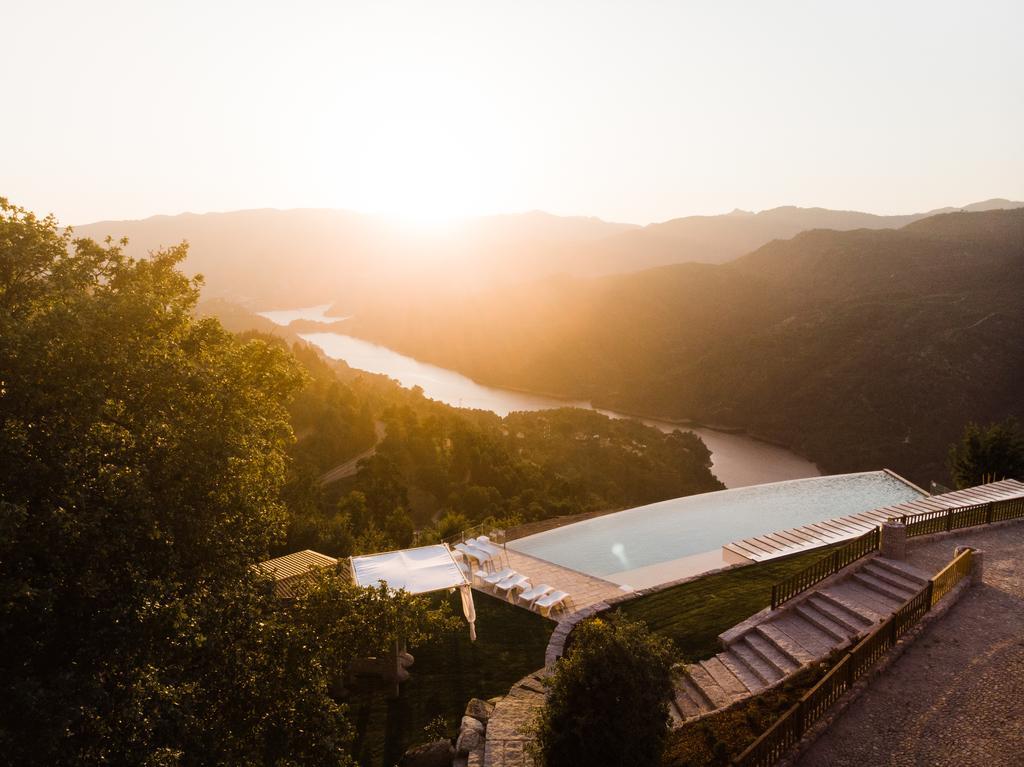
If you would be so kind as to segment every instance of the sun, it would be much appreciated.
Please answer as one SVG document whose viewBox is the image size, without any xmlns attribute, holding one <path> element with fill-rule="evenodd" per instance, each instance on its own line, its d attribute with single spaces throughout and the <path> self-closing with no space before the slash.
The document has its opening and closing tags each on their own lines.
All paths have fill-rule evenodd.
<svg viewBox="0 0 1024 767">
<path fill-rule="evenodd" d="M 493 191 L 494 179 L 488 177 L 488 135 L 494 131 L 482 121 L 474 105 L 478 102 L 446 80 L 403 73 L 401 77 L 381 75 L 356 98 L 364 110 L 357 125 L 348 132 L 351 143 L 345 148 L 345 160 L 337 170 L 344 174 L 346 187 L 353 190 L 359 209 L 422 226 L 442 226 L 458 219 L 481 213 Z"/>
</svg>

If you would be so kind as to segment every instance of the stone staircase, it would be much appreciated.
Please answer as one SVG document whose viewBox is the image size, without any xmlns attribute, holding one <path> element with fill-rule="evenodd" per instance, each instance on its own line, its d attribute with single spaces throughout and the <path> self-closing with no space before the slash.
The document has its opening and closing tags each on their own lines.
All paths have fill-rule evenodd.
<svg viewBox="0 0 1024 767">
<path fill-rule="evenodd" d="M 711 713 L 775 685 L 804 667 L 823 659 L 835 650 L 851 645 L 894 612 L 927 584 L 928 576 L 910 565 L 876 556 L 820 585 L 774 611 L 763 613 L 720 636 L 726 649 L 710 659 L 674 669 L 675 698 L 670 711 L 676 724 Z"/>
</svg>

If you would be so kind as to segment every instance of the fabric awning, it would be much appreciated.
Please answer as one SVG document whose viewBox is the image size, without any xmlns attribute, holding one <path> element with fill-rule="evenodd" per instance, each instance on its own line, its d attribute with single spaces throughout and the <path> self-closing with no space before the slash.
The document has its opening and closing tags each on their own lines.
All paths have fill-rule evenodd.
<svg viewBox="0 0 1024 767">
<path fill-rule="evenodd" d="M 382 583 L 395 590 L 401 589 L 417 594 L 453 588 L 460 588 L 464 614 L 470 626 L 470 637 L 475 640 L 475 609 L 469 582 L 463 570 L 459 567 L 447 545 L 439 544 L 377 554 L 351 557 L 351 564 L 354 580 L 358 585 L 375 587 Z"/>
<path fill-rule="evenodd" d="M 381 581 L 394 590 L 403 589 L 414 594 L 458 587 L 468 583 L 466 576 L 455 561 L 448 547 L 442 544 L 370 555 L 351 557 L 353 573 L 356 583 L 363 586 L 377 586 Z"/>
</svg>

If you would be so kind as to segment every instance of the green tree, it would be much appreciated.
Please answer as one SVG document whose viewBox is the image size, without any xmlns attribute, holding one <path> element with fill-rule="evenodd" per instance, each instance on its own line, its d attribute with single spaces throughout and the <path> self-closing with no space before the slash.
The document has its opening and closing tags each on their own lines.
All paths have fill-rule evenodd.
<svg viewBox="0 0 1024 767">
<path fill-rule="evenodd" d="M 304 379 L 287 351 L 260 341 L 239 342 L 212 320 L 194 319 L 199 283 L 178 273 L 185 245 L 133 261 L 118 244 L 75 240 L 50 217 L 40 219 L 0 198 L 0 679 L 0 754 L 13 764 L 347 764 L 344 706 L 328 695 L 328 683 L 345 663 L 338 647 L 325 648 L 316 637 L 361 635 L 357 650 L 386 647 L 397 627 L 411 636 L 424 621 L 424 604 L 403 596 L 394 602 L 328 584 L 295 606 L 283 609 L 251 568 L 283 534 L 287 514 L 280 497 L 292 435 L 285 406 Z M 330 610 L 316 601 L 325 593 L 339 598 Z"/>
<path fill-rule="evenodd" d="M 948 462 L 950 474 L 957 488 L 963 488 L 1007 478 L 1024 479 L 1024 433 L 1015 419 L 1011 418 L 1005 421 L 982 427 L 975 423 L 969 423 L 965 428 L 961 440 L 950 447 Z"/>
<path fill-rule="evenodd" d="M 537 722 L 538 755 L 544 767 L 566 767 L 585 764 L 591 767 L 647 767 L 658 764 L 664 747 L 669 718 L 668 706 L 672 695 L 671 670 L 671 651 L 666 640 L 649 633 L 644 625 L 614 615 L 584 622 L 573 631 L 571 649 L 558 663 L 550 680 L 547 702 Z"/>
</svg>

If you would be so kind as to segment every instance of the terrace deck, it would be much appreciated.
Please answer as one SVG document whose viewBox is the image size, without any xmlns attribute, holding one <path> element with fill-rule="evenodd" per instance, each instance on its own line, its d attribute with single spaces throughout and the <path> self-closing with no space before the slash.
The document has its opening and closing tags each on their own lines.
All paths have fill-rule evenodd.
<svg viewBox="0 0 1024 767">
<path fill-rule="evenodd" d="M 723 546 L 723 555 L 727 561 L 737 563 L 763 561 L 853 538 L 894 517 L 903 517 L 930 511 L 935 511 L 1014 498 L 1024 497 L 1024 483 L 1014 480 L 1004 480 L 985 485 L 923 498 L 856 514 L 733 542 Z"/>
<path fill-rule="evenodd" d="M 570 610 L 579 610 L 623 593 L 624 589 L 617 584 L 546 561 L 509 548 L 504 551 L 503 559 L 507 559 L 507 566 L 519 573 L 528 577 L 532 586 L 546 584 L 570 594 L 572 601 Z M 491 592 L 475 583 L 473 587 L 491 595 Z"/>
</svg>

